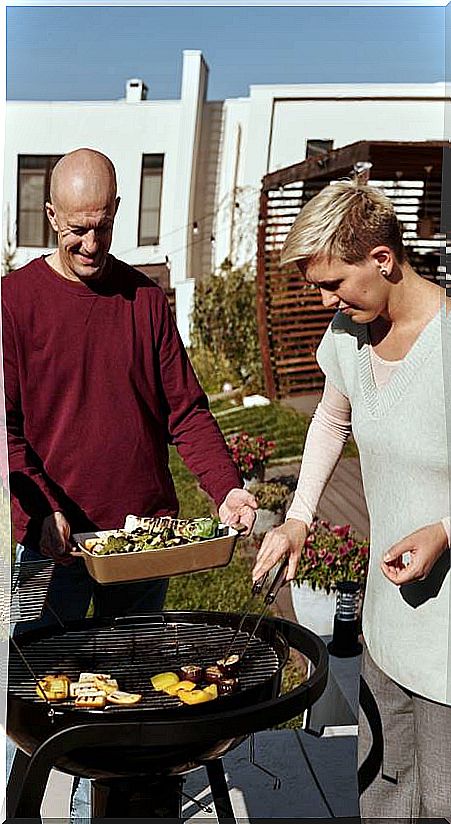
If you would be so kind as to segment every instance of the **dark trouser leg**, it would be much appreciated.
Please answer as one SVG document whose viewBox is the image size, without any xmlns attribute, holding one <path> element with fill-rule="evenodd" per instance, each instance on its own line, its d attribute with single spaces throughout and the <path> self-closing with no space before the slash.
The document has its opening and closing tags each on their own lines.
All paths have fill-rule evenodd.
<svg viewBox="0 0 451 824">
<path fill-rule="evenodd" d="M 418 816 L 419 810 L 419 794 L 418 771 L 415 749 L 414 714 L 412 695 L 394 682 L 380 670 L 372 660 L 365 647 L 362 662 L 362 675 L 374 700 L 369 719 L 365 717 L 361 706 L 359 714 L 359 731 L 358 748 L 360 773 L 364 770 L 363 765 L 370 753 L 374 736 L 373 729 L 377 732 L 378 726 L 382 728 L 382 750 L 379 754 L 379 767 L 370 785 L 364 789 L 360 797 L 360 812 L 363 819 L 399 818 L 409 820 Z"/>
<path fill-rule="evenodd" d="M 82 620 L 86 615 L 92 595 L 93 582 L 87 572 L 84 561 L 76 559 L 72 564 L 65 566 L 56 563 L 47 595 L 47 601 L 52 610 L 45 605 L 41 618 L 37 620 L 17 623 L 14 630 L 15 637 L 30 629 L 37 629 L 49 626 L 58 626 L 58 621 L 54 614 L 55 612 L 63 623 L 74 620 Z M 33 548 L 17 546 L 17 561 L 26 563 L 48 560 Z"/>
<path fill-rule="evenodd" d="M 162 610 L 168 585 L 168 579 L 159 579 L 157 580 L 125 584 L 103 585 L 96 584 L 94 588 L 94 617 L 101 617 L 135 615 L 145 615 Z"/>
</svg>

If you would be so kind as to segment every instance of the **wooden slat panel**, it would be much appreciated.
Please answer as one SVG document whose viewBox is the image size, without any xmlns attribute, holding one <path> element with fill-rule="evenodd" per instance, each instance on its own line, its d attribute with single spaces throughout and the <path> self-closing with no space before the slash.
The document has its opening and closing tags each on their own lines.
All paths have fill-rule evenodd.
<svg viewBox="0 0 451 824">
<path fill-rule="evenodd" d="M 300 208 L 329 182 L 348 173 L 354 161 L 368 159 L 373 163 L 372 185 L 380 187 L 392 201 L 405 230 L 404 238 L 412 265 L 427 279 L 440 281 L 436 268 L 440 265 L 441 162 L 444 143 L 368 143 L 362 142 L 330 153 L 324 167 L 318 167 L 316 158 L 268 175 L 264 178 L 261 198 L 258 243 L 258 305 L 259 331 L 267 391 L 270 397 L 283 397 L 320 388 L 325 380 L 315 361 L 315 351 L 333 314 L 322 306 L 319 292 L 306 285 L 295 265 L 280 266 L 280 252 L 291 225 Z M 424 217 L 434 220 L 434 237 L 419 237 Z M 426 173 L 424 165 L 433 165 L 432 174 Z M 395 177 L 394 167 L 401 173 Z"/>
</svg>

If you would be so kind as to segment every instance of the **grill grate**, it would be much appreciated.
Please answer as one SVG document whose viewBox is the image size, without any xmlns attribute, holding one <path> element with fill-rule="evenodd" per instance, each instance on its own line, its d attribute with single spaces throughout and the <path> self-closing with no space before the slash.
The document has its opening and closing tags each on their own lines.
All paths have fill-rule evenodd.
<svg viewBox="0 0 451 824">
<path fill-rule="evenodd" d="M 23 652 L 29 665 L 38 678 L 50 673 L 64 673 L 75 681 L 81 671 L 107 672 L 117 679 L 121 690 L 142 693 L 143 698 L 138 707 L 154 710 L 173 709 L 183 705 L 177 698 L 156 692 L 150 684 L 150 677 L 159 672 L 176 670 L 183 665 L 194 663 L 204 666 L 213 664 L 224 654 L 234 634 L 233 628 L 215 625 L 180 623 L 160 623 L 116 625 L 98 628 L 68 631 L 24 645 Z M 275 650 L 261 638 L 253 638 L 246 652 L 240 668 L 241 691 L 260 684 L 275 674 L 281 663 Z M 35 684 L 16 650 L 12 647 L 9 660 L 9 691 L 26 700 L 42 703 L 35 692 Z M 237 652 L 244 648 L 249 638 L 248 632 L 241 632 L 234 647 Z M 71 702 L 58 703 L 58 708 L 81 713 Z M 120 707 L 108 705 L 101 713 L 122 712 Z"/>
<path fill-rule="evenodd" d="M 11 570 L 11 590 L 10 613 L 10 623 L 35 620 L 41 617 L 55 565 L 54 561 L 49 560 L 24 562 L 14 564 Z"/>
</svg>

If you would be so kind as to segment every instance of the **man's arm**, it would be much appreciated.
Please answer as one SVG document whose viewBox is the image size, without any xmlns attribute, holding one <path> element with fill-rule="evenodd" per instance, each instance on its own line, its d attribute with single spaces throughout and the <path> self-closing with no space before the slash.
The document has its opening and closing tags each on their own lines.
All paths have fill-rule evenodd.
<svg viewBox="0 0 451 824">
<path fill-rule="evenodd" d="M 61 556 L 61 547 L 67 543 L 64 537 L 68 531 L 68 524 L 63 515 L 60 502 L 52 491 L 38 462 L 24 436 L 24 424 L 21 403 L 21 393 L 15 333 L 13 320 L 7 308 L 3 305 L 2 323 L 3 357 L 5 400 L 5 415 L 8 449 L 8 459 L 11 493 L 19 502 L 22 508 L 31 519 L 42 522 L 44 543 L 41 547 L 53 556 Z"/>
</svg>

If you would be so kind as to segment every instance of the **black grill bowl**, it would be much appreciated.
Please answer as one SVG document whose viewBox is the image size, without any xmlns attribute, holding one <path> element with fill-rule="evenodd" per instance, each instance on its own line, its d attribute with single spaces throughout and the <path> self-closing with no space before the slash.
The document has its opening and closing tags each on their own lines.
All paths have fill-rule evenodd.
<svg viewBox="0 0 451 824">
<path fill-rule="evenodd" d="M 174 612 L 138 618 L 91 620 L 70 624 L 63 630 L 47 629 L 24 633 L 18 640 L 21 651 L 39 678 L 50 672 L 64 672 L 74 679 L 81 670 L 107 672 L 118 679 L 120 688 L 143 691 L 143 702 L 131 709 L 110 706 L 104 711 L 79 710 L 70 705 L 58 704 L 49 705 L 37 698 L 33 679 L 14 647 L 10 651 L 7 732 L 22 750 L 36 759 L 50 760 L 53 766 L 68 773 L 94 778 L 183 773 L 223 754 L 237 745 L 249 734 L 287 720 L 310 706 L 324 690 L 327 678 L 327 652 L 324 643 L 312 633 L 296 624 L 278 619 L 264 619 L 244 659 L 240 692 L 197 706 L 180 705 L 168 697 L 162 698 L 149 687 L 150 675 L 192 662 L 211 663 L 223 655 L 240 619 L 237 614 L 214 612 Z M 308 681 L 285 695 L 280 695 L 282 673 L 291 645 L 313 661 L 315 669 Z M 243 634 L 239 641 L 244 644 L 248 634 Z M 255 623 L 249 619 L 248 629 Z"/>
</svg>

